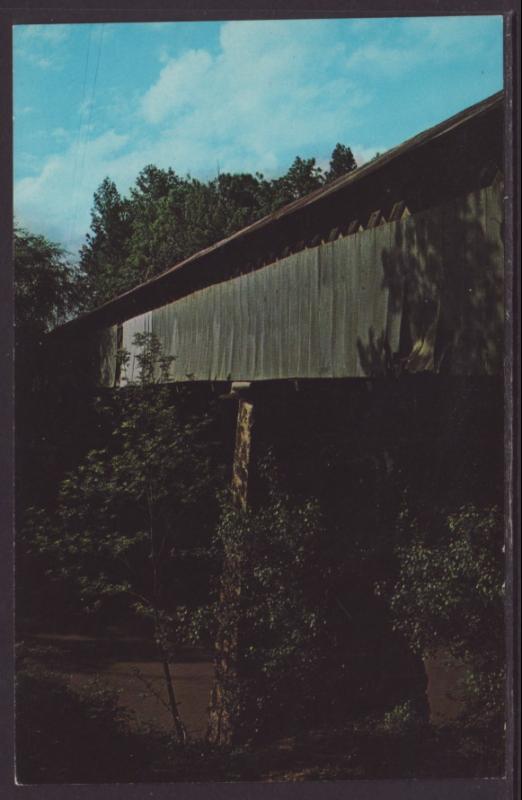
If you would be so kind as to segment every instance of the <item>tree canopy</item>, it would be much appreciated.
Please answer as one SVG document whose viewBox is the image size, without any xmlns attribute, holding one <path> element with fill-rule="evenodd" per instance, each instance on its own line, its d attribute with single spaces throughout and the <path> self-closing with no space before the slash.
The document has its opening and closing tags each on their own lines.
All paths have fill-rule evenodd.
<svg viewBox="0 0 522 800">
<path fill-rule="evenodd" d="M 278 178 L 268 179 L 261 173 L 223 173 L 206 182 L 188 176 L 180 177 L 173 169 L 147 165 L 139 173 L 127 197 L 122 197 L 113 181 L 106 177 L 95 193 L 91 214 L 91 227 L 80 253 L 80 270 L 86 282 L 89 308 L 93 308 L 163 271 L 183 259 L 252 223 L 273 211 L 311 192 L 357 166 L 350 148 L 338 143 L 332 153 L 328 171 L 323 171 L 314 158 L 296 157 L 287 172 Z"/>
<path fill-rule="evenodd" d="M 28 338 L 39 340 L 50 329 L 66 320 L 68 316 L 77 309 L 80 295 L 77 276 L 63 249 L 43 236 L 33 234 L 22 228 L 15 228 L 14 235 L 15 291 L 15 310 L 18 347 Z"/>
<path fill-rule="evenodd" d="M 332 153 L 329 165 L 329 169 L 326 175 L 327 182 L 328 181 L 334 180 L 355 169 L 357 165 L 351 149 L 340 143 L 337 143 Z"/>
</svg>

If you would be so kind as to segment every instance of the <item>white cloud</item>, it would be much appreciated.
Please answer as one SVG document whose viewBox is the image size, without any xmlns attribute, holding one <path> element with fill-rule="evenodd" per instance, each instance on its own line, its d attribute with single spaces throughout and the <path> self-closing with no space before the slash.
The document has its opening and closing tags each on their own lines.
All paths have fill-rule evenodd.
<svg viewBox="0 0 522 800">
<path fill-rule="evenodd" d="M 94 103 L 92 98 L 84 98 L 78 107 L 78 112 L 82 117 L 87 116 L 92 109 Z"/>
<path fill-rule="evenodd" d="M 169 113 L 180 109 L 195 101 L 200 93 L 202 85 L 208 81 L 210 69 L 212 65 L 212 58 L 206 50 L 190 50 L 179 58 L 170 60 L 161 71 L 158 81 L 149 89 L 142 99 L 142 107 L 145 118 L 150 122 L 155 123 L 162 121 Z"/>
<path fill-rule="evenodd" d="M 52 43 L 62 42 L 68 38 L 70 34 L 70 26 L 59 24 L 50 24 L 42 25 L 37 24 L 33 25 L 17 25 L 14 29 L 16 42 L 29 42 L 34 44 L 35 41 L 40 41 Z"/>
<path fill-rule="evenodd" d="M 15 185 L 15 200 L 17 215 L 23 223 L 61 239 L 70 247 L 75 247 L 88 228 L 93 193 L 106 175 L 110 176 L 124 193 L 146 163 L 173 166 L 179 173 L 208 178 L 220 171 L 262 171 L 269 176 L 282 172 L 298 152 L 306 155 L 325 140 L 333 146 L 338 139 L 340 108 L 345 122 L 363 101 L 348 76 L 331 69 L 333 63 L 346 56 L 345 48 L 329 38 L 324 23 L 314 22 L 225 23 L 221 28 L 220 51 L 215 55 L 204 49 L 187 50 L 163 63 L 155 83 L 140 97 L 138 106 L 141 117 L 123 136 L 114 128 L 95 138 L 91 130 L 84 145 L 74 141 L 68 145 L 64 130 L 54 129 L 52 136 L 67 148 L 47 158 L 37 175 L 22 178 Z M 89 111 L 85 103 L 79 112 L 84 116 Z M 100 120 L 100 108 L 92 110 Z"/>
<path fill-rule="evenodd" d="M 14 199 L 16 216 L 20 224 L 36 232 L 42 232 L 55 238 L 72 249 L 77 248 L 87 229 L 90 209 L 94 192 L 105 176 L 114 172 L 114 164 L 129 138 L 110 130 L 79 147 L 74 143 L 62 153 L 56 153 L 47 158 L 42 168 L 37 175 L 22 178 L 15 183 Z M 121 172 L 116 176 L 121 180 L 123 176 Z"/>
<path fill-rule="evenodd" d="M 378 153 L 381 154 L 385 152 L 389 147 L 386 145 L 368 148 L 364 146 L 355 144 L 352 149 L 357 165 L 362 166 L 373 159 Z"/>
<path fill-rule="evenodd" d="M 391 47 L 368 44 L 354 50 L 347 60 L 347 67 L 351 70 L 366 70 L 371 69 L 374 76 L 376 72 L 382 76 L 397 77 L 410 69 L 422 59 L 422 54 L 416 49 L 406 50 L 402 48 Z"/>
<path fill-rule="evenodd" d="M 147 30 L 152 31 L 163 31 L 167 30 L 172 23 L 168 22 L 151 22 L 147 24 Z"/>
<path fill-rule="evenodd" d="M 451 16 L 449 17 L 423 17 L 398 19 L 393 21 L 390 27 L 380 28 L 376 27 L 377 20 L 360 21 L 359 29 L 373 34 L 370 42 L 357 47 L 350 53 L 347 63 L 348 67 L 359 72 L 370 69 L 373 74 L 392 79 L 403 76 L 406 72 L 421 64 L 426 64 L 451 61 L 480 51 L 484 44 L 484 38 L 491 30 L 492 17 L 478 16 Z"/>
<path fill-rule="evenodd" d="M 63 142 L 71 139 L 71 132 L 60 126 L 55 128 L 51 131 L 51 135 L 55 140 Z"/>
<path fill-rule="evenodd" d="M 431 48 L 431 53 L 437 55 L 453 55 L 461 58 L 463 51 L 474 52 L 482 48 L 484 35 L 491 31 L 491 23 L 495 19 L 501 31 L 502 17 L 498 16 L 494 17 L 482 15 L 470 16 L 422 17 L 406 19 L 404 23 L 404 29 L 407 34 L 420 40 L 426 47 Z"/>
<path fill-rule="evenodd" d="M 339 140 L 351 146 L 359 165 L 391 145 L 383 140 L 382 147 L 369 147 L 360 129 L 366 107 L 384 81 L 403 75 L 417 67 L 484 44 L 485 23 L 459 18 L 444 20 L 429 18 L 390 21 L 365 20 L 339 26 L 334 20 L 228 22 L 221 25 L 218 50 L 189 49 L 170 56 L 163 50 L 156 80 L 139 96 L 108 85 L 92 110 L 93 126 L 82 125 L 82 135 L 69 144 L 64 129 L 54 128 L 54 150 L 63 149 L 46 158 L 37 174 L 17 181 L 15 195 L 17 215 L 24 224 L 75 247 L 89 227 L 89 213 L 95 189 L 107 174 L 115 181 L 121 192 L 126 192 L 146 163 L 172 167 L 178 172 L 208 179 L 220 171 L 260 171 L 271 177 L 285 171 L 295 155 L 314 156 L 327 165 L 332 148 Z M 35 31 L 32 25 L 30 33 L 23 32 L 22 41 L 48 41 L 49 34 L 61 41 L 59 32 Z M 80 110 L 80 119 L 92 118 L 87 101 Z M 469 25 L 477 32 L 476 42 L 470 44 Z"/>
<path fill-rule="evenodd" d="M 221 51 L 215 57 L 205 50 L 191 50 L 167 61 L 154 85 L 143 96 L 141 106 L 144 120 L 160 127 L 160 147 L 168 141 L 174 166 L 179 170 L 199 168 L 200 155 L 210 164 L 219 159 L 221 169 L 258 169 L 271 171 L 287 165 L 282 163 L 288 149 L 311 148 L 319 140 L 336 139 L 341 112 L 344 125 L 363 101 L 363 94 L 357 91 L 342 60 L 345 50 L 344 43 L 331 39 L 331 25 L 322 21 L 263 22 L 232 22 L 222 25 L 220 33 Z"/>
<path fill-rule="evenodd" d="M 19 58 L 41 69 L 61 68 L 63 64 L 63 51 L 61 47 L 69 39 L 71 28 L 67 25 L 22 25 L 14 27 L 13 46 L 15 58 Z"/>
<path fill-rule="evenodd" d="M 63 61 L 59 58 L 38 55 L 38 53 L 33 51 L 32 51 L 30 47 L 22 51 L 18 50 L 18 55 L 20 55 L 28 62 L 40 69 L 46 70 L 52 68 L 61 68 Z"/>
</svg>

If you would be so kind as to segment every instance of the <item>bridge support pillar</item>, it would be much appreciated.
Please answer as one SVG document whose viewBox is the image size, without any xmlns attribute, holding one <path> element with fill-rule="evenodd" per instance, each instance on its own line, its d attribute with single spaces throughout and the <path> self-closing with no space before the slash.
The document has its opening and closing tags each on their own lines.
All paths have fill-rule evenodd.
<svg viewBox="0 0 522 800">
<path fill-rule="evenodd" d="M 216 641 L 215 680 L 210 700 L 207 738 L 210 743 L 217 745 L 228 745 L 234 743 L 241 722 L 238 707 L 238 696 L 240 692 L 240 632 L 234 617 L 241 595 L 241 555 L 236 548 L 227 553 L 225 549 L 220 595 L 221 616 Z M 251 500 L 253 471 L 254 419 L 254 403 L 249 391 L 250 384 L 232 384 L 232 391 L 223 398 L 238 400 L 235 439 L 235 445 L 232 469 L 231 488 L 233 500 L 238 509 L 246 512 Z"/>
<path fill-rule="evenodd" d="M 254 411 L 254 405 L 251 398 L 240 396 L 237 417 L 235 446 L 232 470 L 232 480 L 231 485 L 233 497 L 238 507 L 244 510 L 248 507 L 252 485 L 252 458 Z"/>
</svg>

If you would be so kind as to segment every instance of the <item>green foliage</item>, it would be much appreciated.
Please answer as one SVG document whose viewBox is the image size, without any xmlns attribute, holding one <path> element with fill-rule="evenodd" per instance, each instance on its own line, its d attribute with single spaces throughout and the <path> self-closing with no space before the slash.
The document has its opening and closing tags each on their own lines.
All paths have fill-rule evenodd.
<svg viewBox="0 0 522 800">
<path fill-rule="evenodd" d="M 65 321 L 80 305 L 80 288 L 77 275 L 68 261 L 64 250 L 43 236 L 33 234 L 23 229 L 14 229 L 15 303 L 17 346 L 28 345 L 33 346 L 40 341 L 43 335 L 57 325 Z"/>
<path fill-rule="evenodd" d="M 208 416 L 194 414 L 183 404 L 184 394 L 158 382 L 168 365 L 154 337 L 144 335 L 137 338 L 139 371 L 138 382 L 99 403 L 100 422 L 111 435 L 106 447 L 91 450 L 79 466 L 66 475 L 60 486 L 56 506 L 51 509 L 29 509 L 26 515 L 23 536 L 31 552 L 46 559 L 48 577 L 73 582 L 86 608 L 94 611 L 112 597 L 121 596 L 140 614 L 152 616 L 159 611 L 167 618 L 166 605 L 175 604 L 174 580 L 166 589 L 165 576 L 173 573 L 187 547 L 204 544 L 208 531 L 194 515 L 203 499 L 207 502 L 219 475 L 205 437 L 209 422 Z"/>
<path fill-rule="evenodd" d="M 398 549 L 401 572 L 392 600 L 392 607 L 396 616 L 396 625 L 407 637 L 412 647 L 419 652 L 427 653 L 443 645 L 459 658 L 481 652 L 485 656 L 487 651 L 494 658 L 503 639 L 503 571 L 504 565 L 503 548 L 502 517 L 497 508 L 480 510 L 473 506 L 468 506 L 447 517 L 443 528 L 427 533 L 418 529 L 415 521 L 403 516 L 402 521 L 412 540 Z"/>
<path fill-rule="evenodd" d="M 414 704 L 410 701 L 406 701 L 397 705 L 384 714 L 381 727 L 385 732 L 393 734 L 401 734 L 410 731 L 415 730 L 424 723 L 424 720 L 419 714 Z"/>
<path fill-rule="evenodd" d="M 296 157 L 286 174 L 273 182 L 274 198 L 274 207 L 279 207 L 302 197 L 323 185 L 324 181 L 324 176 L 321 169 L 317 167 L 315 158 L 305 159 Z"/>
<path fill-rule="evenodd" d="M 44 346 L 45 334 L 77 313 L 82 308 L 83 285 L 77 269 L 72 266 L 65 251 L 44 237 L 17 227 L 14 231 L 15 321 L 15 342 L 16 348 L 15 371 L 16 419 L 16 500 L 18 508 L 26 503 L 35 503 L 42 487 L 52 474 L 55 453 L 51 444 L 51 431 L 60 425 L 62 430 L 67 426 L 62 415 L 58 423 L 47 401 L 50 388 L 57 394 L 57 382 L 50 379 L 48 351 Z"/>
<path fill-rule="evenodd" d="M 106 427 L 112 429 L 109 445 L 91 450 L 80 465 L 66 476 L 60 486 L 56 507 L 51 510 L 29 509 L 26 515 L 23 536 L 27 551 L 44 559 L 47 564 L 47 575 L 71 586 L 87 610 L 97 611 L 108 601 L 118 600 L 149 621 L 164 669 L 165 683 L 177 738 L 182 743 L 186 741 L 186 733 L 178 711 L 170 669 L 179 635 L 176 624 L 175 607 L 182 599 L 176 591 L 176 575 L 183 567 L 183 553 L 204 541 L 205 525 L 199 516 L 200 531 L 194 530 L 194 510 L 207 502 L 218 472 L 213 466 L 205 439 L 209 418 L 181 410 L 181 402 L 173 403 L 171 387 L 164 383 L 171 359 L 164 357 L 157 339 L 149 333 L 135 336 L 134 343 L 138 349 L 138 382 L 114 395 L 102 410 Z M 127 354 L 121 353 L 122 364 L 127 362 Z"/>
<path fill-rule="evenodd" d="M 132 230 L 130 207 L 129 201 L 121 197 L 113 181 L 106 177 L 94 195 L 94 201 L 91 213 L 91 232 L 87 234 L 86 243 L 82 248 L 80 254 L 80 267 L 84 275 L 89 295 L 91 307 L 96 307 L 111 297 L 121 293 L 129 286 L 137 282 L 139 278 L 128 259 L 129 239 Z"/>
<path fill-rule="evenodd" d="M 147 165 L 138 176 L 135 185 L 131 190 L 129 204 L 132 214 L 132 219 L 128 245 L 128 262 L 137 280 L 146 280 L 155 273 L 162 272 L 185 255 L 182 220 L 187 186 L 171 169 L 162 170 L 152 165 Z"/>
<path fill-rule="evenodd" d="M 286 725 L 291 715 L 291 725 L 298 725 L 314 715 L 311 700 L 313 678 L 323 657 L 320 640 L 324 618 L 324 588 L 314 567 L 324 531 L 320 511 L 315 501 L 298 502 L 279 488 L 273 462 L 270 458 L 260 467 L 268 486 L 267 499 L 257 510 L 239 510 L 232 501 L 224 501 L 217 537 L 223 551 L 224 567 L 215 617 L 218 628 L 218 642 L 238 641 L 238 680 L 227 680 L 227 675 L 221 676 L 227 696 L 224 703 L 230 712 L 238 715 L 245 739 L 265 735 L 271 728 Z"/>
<path fill-rule="evenodd" d="M 94 678 L 78 689 L 71 688 L 61 675 L 40 665 L 33 648 L 20 643 L 17 647 L 16 714 L 17 780 L 21 783 L 44 783 L 103 782 L 117 780 L 140 780 L 144 770 L 150 767 L 159 738 L 151 731 L 131 729 L 131 716 L 118 702 L 118 693 Z"/>
<path fill-rule="evenodd" d="M 297 157 L 283 176 L 268 181 L 261 173 L 220 174 L 207 182 L 179 176 L 172 170 L 149 165 L 140 172 L 127 198 L 121 197 L 114 183 L 107 177 L 95 193 L 91 217 L 91 228 L 80 254 L 80 266 L 89 289 L 90 306 L 95 307 L 137 284 L 167 269 L 185 258 L 254 222 L 274 210 L 318 188 L 335 177 L 356 167 L 350 148 L 338 144 L 332 154 L 329 171 L 325 173 L 317 166 L 314 158 L 304 159 Z"/>
<path fill-rule="evenodd" d="M 329 169 L 326 175 L 326 181 L 328 182 L 340 177 L 357 168 L 357 165 L 351 149 L 340 143 L 337 143 L 332 153 L 329 165 Z"/>
<path fill-rule="evenodd" d="M 402 533 L 406 541 L 398 549 L 400 573 L 391 598 L 396 628 L 404 634 L 413 649 L 424 654 L 448 652 L 465 667 L 464 694 L 466 705 L 459 721 L 463 744 L 469 749 L 481 753 L 490 750 L 500 761 L 503 741 L 505 652 L 504 593 L 504 556 L 502 515 L 497 508 L 480 509 L 470 505 L 448 515 L 440 526 L 430 530 L 419 528 L 417 520 L 402 516 Z"/>
</svg>

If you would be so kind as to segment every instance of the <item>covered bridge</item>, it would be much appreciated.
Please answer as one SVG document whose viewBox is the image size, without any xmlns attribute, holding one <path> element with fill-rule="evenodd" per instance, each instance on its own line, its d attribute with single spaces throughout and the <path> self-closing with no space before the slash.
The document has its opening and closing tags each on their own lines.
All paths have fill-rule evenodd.
<svg viewBox="0 0 522 800">
<path fill-rule="evenodd" d="M 502 425 L 499 409 L 503 369 L 504 311 L 503 252 L 503 94 L 499 93 L 418 135 L 372 161 L 189 258 L 91 312 L 75 319 L 50 334 L 50 352 L 54 366 L 64 361 L 91 366 L 90 378 L 107 387 L 122 387 L 137 378 L 135 333 L 152 332 L 171 359 L 169 381 L 217 384 L 221 393 L 239 399 L 232 483 L 239 503 L 247 503 L 250 487 L 254 404 L 277 434 L 292 438 L 287 430 L 293 411 L 278 428 L 270 409 L 274 396 L 285 402 L 284 387 L 319 390 L 330 397 L 324 416 L 336 414 L 341 422 L 369 402 L 349 404 L 360 387 L 378 382 L 382 389 L 375 420 L 385 416 L 395 400 L 382 387 L 399 384 L 409 392 L 407 375 L 431 374 L 439 387 L 443 381 L 487 379 L 495 384 L 495 425 Z M 220 698 L 220 681 L 229 680 L 235 642 L 220 645 L 213 717 L 214 740 L 232 740 L 234 727 Z M 445 387 L 432 400 L 411 452 L 428 452 L 425 442 L 445 431 L 443 419 L 425 433 L 439 401 L 452 404 Z M 359 470 L 370 440 L 363 434 L 355 471 Z M 354 414 L 347 440 L 352 451 L 358 420 Z M 335 387 L 343 387 L 341 412 L 335 412 Z M 124 348 L 131 357 L 123 368 L 117 353 Z M 315 424 L 315 406 L 300 430 Z M 384 452 L 381 427 L 373 439 Z M 375 498 L 378 506 L 383 486 L 376 481 Z M 495 433 L 494 448 L 501 448 L 503 435 Z M 487 403 L 481 400 L 483 418 L 488 416 Z M 397 424 L 391 413 L 390 428 Z"/>
<path fill-rule="evenodd" d="M 135 379 L 134 333 L 150 331 L 159 337 L 166 355 L 174 356 L 169 377 L 174 381 L 258 381 L 368 377 L 393 372 L 443 371 L 454 374 L 496 374 L 502 370 L 503 318 L 502 170 L 503 160 L 503 96 L 499 93 L 409 140 L 367 164 L 190 257 L 156 277 L 58 329 L 54 335 L 71 355 L 75 343 L 88 348 L 99 380 L 106 386 L 118 386 Z M 128 369 L 120 375 L 116 352 L 122 347 L 131 354 Z"/>
</svg>

